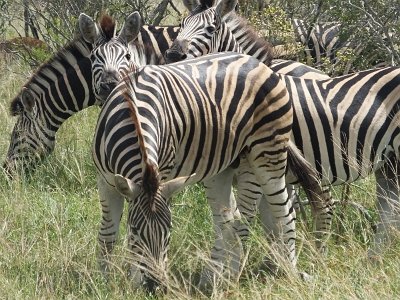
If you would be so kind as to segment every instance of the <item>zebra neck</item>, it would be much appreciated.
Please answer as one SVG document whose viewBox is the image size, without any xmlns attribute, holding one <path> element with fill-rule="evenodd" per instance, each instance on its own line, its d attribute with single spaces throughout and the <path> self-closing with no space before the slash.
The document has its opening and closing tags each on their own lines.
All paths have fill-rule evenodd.
<svg viewBox="0 0 400 300">
<path fill-rule="evenodd" d="M 233 12 L 229 14 L 224 18 L 226 28 L 232 32 L 233 38 L 239 45 L 240 52 L 252 56 L 262 62 L 268 66 L 270 65 L 273 57 L 273 49 L 270 43 L 269 43 L 264 39 L 259 37 L 256 32 L 254 28 L 249 25 L 246 21 L 236 14 Z M 227 44 L 227 42 L 222 42 L 222 44 Z M 228 44 L 232 44 L 232 41 L 228 43 Z M 227 51 L 234 51 L 232 50 L 224 50 Z"/>
<path fill-rule="evenodd" d="M 179 26 L 161 26 L 145 25 L 141 27 L 140 32 L 137 39 L 138 44 L 144 45 L 145 47 L 150 48 L 149 52 L 150 51 L 156 55 L 163 57 L 165 51 L 171 47 L 172 43 L 176 38 L 179 32 L 180 28 Z"/>
<path fill-rule="evenodd" d="M 36 94 L 38 107 L 49 130 L 56 132 L 66 119 L 78 112 L 90 106 L 98 104 L 95 99 L 92 87 L 92 81 L 91 62 L 89 56 L 91 51 L 90 46 L 81 40 L 76 40 L 59 51 L 55 55 L 52 59 L 42 65 L 25 86 Z"/>
</svg>

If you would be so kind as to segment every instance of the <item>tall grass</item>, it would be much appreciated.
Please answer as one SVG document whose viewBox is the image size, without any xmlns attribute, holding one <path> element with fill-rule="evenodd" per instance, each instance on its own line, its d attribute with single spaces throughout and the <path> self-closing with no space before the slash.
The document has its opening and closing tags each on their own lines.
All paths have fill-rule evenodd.
<svg viewBox="0 0 400 300">
<path fill-rule="evenodd" d="M 99 273 L 96 261 L 97 231 L 100 219 L 100 209 L 97 195 L 96 174 L 91 157 L 91 142 L 99 109 L 95 107 L 79 113 L 64 124 L 57 135 L 57 145 L 54 152 L 36 171 L 30 179 L 9 182 L 4 175 L 0 173 L 0 299 L 9 299 L 145 299 L 157 298 L 131 289 L 125 270 L 126 251 L 124 242 L 125 226 L 122 226 L 120 241 L 113 256 L 113 272 L 107 283 Z M 230 282 L 224 290 L 215 290 L 212 296 L 216 299 L 391 299 L 400 296 L 400 282 L 398 278 L 400 271 L 400 243 L 397 237 L 383 255 L 383 263 L 371 263 L 367 258 L 367 249 L 371 242 L 372 232 L 370 224 L 350 205 L 339 207 L 340 218 L 336 218 L 334 229 L 335 233 L 330 240 L 328 257 L 322 257 L 315 251 L 307 222 L 298 222 L 299 234 L 298 246 L 299 256 L 299 269 L 308 272 L 315 277 L 311 282 L 303 282 L 294 276 L 274 278 L 253 273 L 269 247 L 258 224 L 252 227 L 252 236 L 246 248 L 246 263 L 239 283 Z M 170 266 L 168 273 L 169 293 L 157 296 L 162 299 L 182 299 L 205 298 L 193 285 L 206 262 L 212 242 L 212 232 L 211 215 L 200 184 L 188 188 L 173 199 L 173 223 L 171 247 L 169 254 Z M 2 161 L 6 153 L 14 120 L 8 113 L 9 102 L 20 88 L 30 70 L 12 59 L 6 64 L 0 62 L 0 115 L 2 127 L 0 134 L 0 157 Z M 363 205 L 376 217 L 373 200 L 374 190 L 373 179 L 358 182 L 359 188 L 352 188 L 352 200 Z"/>
</svg>

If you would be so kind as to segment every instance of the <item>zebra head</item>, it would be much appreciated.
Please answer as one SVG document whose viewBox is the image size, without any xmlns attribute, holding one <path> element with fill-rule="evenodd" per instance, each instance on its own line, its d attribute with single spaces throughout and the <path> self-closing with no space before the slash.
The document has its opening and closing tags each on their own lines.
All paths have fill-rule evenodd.
<svg viewBox="0 0 400 300">
<path fill-rule="evenodd" d="M 53 151 L 55 143 L 54 132 L 46 118 L 39 108 L 38 102 L 39 96 L 31 89 L 24 87 L 19 95 L 11 102 L 11 114 L 18 117 L 13 129 L 9 149 L 3 167 L 7 175 L 14 176 L 19 171 L 18 173 L 35 165 L 45 156 Z"/>
<path fill-rule="evenodd" d="M 109 94 L 115 87 L 121 78 L 129 71 L 135 68 L 136 64 L 133 62 L 128 44 L 136 38 L 139 32 L 141 19 L 138 12 L 134 12 L 126 18 L 125 22 L 119 34 L 116 34 L 116 23 L 110 16 L 103 16 L 98 26 L 92 18 L 82 13 L 79 17 L 79 25 L 82 36 L 87 42 L 92 44 L 94 48 L 92 51 L 91 56 L 93 79 L 93 89 L 97 99 L 104 102 Z"/>
<path fill-rule="evenodd" d="M 179 177 L 164 183 L 160 183 L 154 167 L 150 164 L 150 168 L 146 168 L 143 177 L 142 183 L 138 184 L 119 174 L 115 175 L 114 181 L 116 189 L 129 200 L 128 220 L 129 244 L 130 250 L 134 257 L 132 265 L 129 273 L 135 287 L 143 286 L 152 291 L 159 286 L 165 276 L 164 272 L 167 262 L 167 251 L 169 246 L 171 223 L 171 212 L 169 206 L 169 200 L 173 193 L 177 192 L 188 184 L 188 179 L 194 176 L 183 177 Z"/>
<path fill-rule="evenodd" d="M 238 0 L 220 0 L 215 7 L 211 5 L 213 1 L 207 0 L 200 0 L 200 2 L 195 1 L 198 6 L 193 6 L 193 1 L 186 0 L 184 2 L 186 6 L 191 12 L 187 17 L 182 20 L 180 32 L 170 48 L 165 54 L 166 60 L 169 63 L 179 61 L 188 58 L 198 57 L 209 53 L 220 52 L 222 36 L 230 31 L 226 30 L 226 24 L 221 19 L 234 10 Z M 234 51 L 239 49 L 231 49 Z M 238 46 L 236 43 L 234 47 Z"/>
</svg>

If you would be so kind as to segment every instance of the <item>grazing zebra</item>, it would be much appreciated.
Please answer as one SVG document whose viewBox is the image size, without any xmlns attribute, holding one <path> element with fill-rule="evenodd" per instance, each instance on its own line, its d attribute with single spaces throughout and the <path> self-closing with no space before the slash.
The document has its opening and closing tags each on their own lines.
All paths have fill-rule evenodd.
<svg viewBox="0 0 400 300">
<path fill-rule="evenodd" d="M 55 145 L 55 137 L 58 130 L 65 120 L 74 114 L 92 105 L 99 105 L 102 101 L 97 101 L 92 88 L 92 77 L 91 62 L 89 58 L 92 48 L 90 44 L 78 38 L 59 51 L 48 61 L 41 66 L 26 83 L 11 103 L 11 114 L 18 117 L 13 129 L 7 155 L 3 164 L 3 168 L 7 174 L 11 176 L 16 175 L 18 171 L 22 172 L 32 170 L 40 161 L 51 153 Z M 171 37 L 176 36 L 179 27 L 169 27 L 149 26 L 141 26 L 136 40 L 131 42 L 131 53 L 137 64 L 147 64 L 152 63 L 168 49 L 172 42 Z"/>
<path fill-rule="evenodd" d="M 13 129 L 9 149 L 3 167 L 10 176 L 15 175 L 17 170 L 22 171 L 34 168 L 42 159 L 51 153 L 55 145 L 55 135 L 62 123 L 75 113 L 97 103 L 91 87 L 91 63 L 88 58 L 92 46 L 80 38 L 72 42 L 62 49 L 51 59 L 40 67 L 25 85 L 11 103 L 11 114 L 18 117 Z"/>
<path fill-rule="evenodd" d="M 187 184 L 203 181 L 210 186 L 218 184 L 231 165 L 239 160 L 242 167 L 260 183 L 269 203 L 273 207 L 274 233 L 283 240 L 285 246 L 280 248 L 287 255 L 292 267 L 296 266 L 294 212 L 291 207 L 285 187 L 286 158 L 296 155 L 294 170 L 312 177 L 305 188 L 313 190 L 318 186 L 314 173 L 288 142 L 292 120 L 291 114 L 292 108 L 283 82 L 266 66 L 250 56 L 231 53 L 213 55 L 164 66 L 146 66 L 131 73 L 113 90 L 105 102 L 99 117 L 94 139 L 93 152 L 94 161 L 100 175 L 98 183 L 103 215 L 99 237 L 103 258 L 103 268 L 107 269 L 107 258 L 115 242 L 123 207 L 123 195 L 129 199 L 128 225 L 129 231 L 129 248 L 134 255 L 130 273 L 135 285 L 140 286 L 144 280 L 151 288 L 162 281 L 159 271 L 165 269 L 171 219 L 168 200 L 173 191 L 181 188 Z M 231 184 L 218 185 L 218 194 L 231 195 Z M 117 52 L 105 51 L 106 45 L 101 45 L 102 50 L 93 52 L 118 56 Z M 124 40 L 124 36 L 110 39 L 108 47 L 115 48 L 115 39 Z"/>
<path fill-rule="evenodd" d="M 387 228 L 393 226 L 399 227 L 399 189 L 400 129 L 400 100 L 399 96 L 400 86 L 400 68 L 389 67 L 384 69 L 370 70 L 327 80 L 310 80 L 283 75 L 279 76 L 285 82 L 294 105 L 294 122 L 292 139 L 310 164 L 316 168 L 324 185 L 338 185 L 355 181 L 375 172 L 377 185 L 377 199 L 380 221 L 375 237 L 375 243 L 369 254 L 380 253 L 382 244 L 388 237 Z M 218 51 L 231 51 L 235 49 L 245 53 L 252 53 L 255 57 L 262 52 L 253 47 L 257 44 L 241 34 L 246 31 L 233 10 L 237 0 L 221 0 L 215 7 L 207 8 L 200 4 L 190 15 L 183 19 L 180 33 L 167 54 L 167 59 L 190 58 Z M 320 228 L 323 232 L 329 228 L 331 220 L 328 213 L 325 223 L 326 228 Z M 327 209 L 332 205 L 328 202 Z"/>
</svg>

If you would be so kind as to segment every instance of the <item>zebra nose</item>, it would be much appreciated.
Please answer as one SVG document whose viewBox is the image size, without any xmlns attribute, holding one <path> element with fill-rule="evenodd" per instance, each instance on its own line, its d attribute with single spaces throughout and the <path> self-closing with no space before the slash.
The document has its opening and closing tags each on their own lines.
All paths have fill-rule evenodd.
<svg viewBox="0 0 400 300">
<path fill-rule="evenodd" d="M 173 50 L 166 50 L 165 54 L 166 58 L 166 62 L 169 63 L 177 62 L 183 60 L 187 58 L 187 56 L 186 54 L 179 51 Z"/>
<path fill-rule="evenodd" d="M 102 92 L 105 92 L 110 93 L 116 86 L 117 85 L 117 81 L 108 81 L 106 82 L 101 82 L 100 85 L 100 90 L 101 88 Z"/>
</svg>

